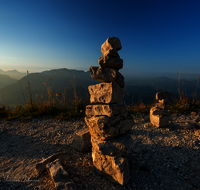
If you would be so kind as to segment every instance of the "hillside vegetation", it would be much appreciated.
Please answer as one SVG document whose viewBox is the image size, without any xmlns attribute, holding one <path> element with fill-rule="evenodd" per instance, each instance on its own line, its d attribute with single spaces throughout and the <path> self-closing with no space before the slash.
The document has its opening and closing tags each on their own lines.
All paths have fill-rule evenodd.
<svg viewBox="0 0 200 190">
<path fill-rule="evenodd" d="M 58 70 L 45 71 L 41 73 L 37 73 L 29 74 L 27 71 L 27 75 L 14 84 L 12 84 L 0 90 L 0 117 L 8 120 L 20 117 L 20 118 L 47 117 L 55 117 L 59 119 L 66 119 L 74 117 L 85 117 L 85 107 L 89 102 L 88 86 L 100 83 L 96 80 L 91 79 L 89 72 L 64 69 L 56 69 Z M 172 92 L 172 83 L 167 84 L 166 80 L 169 78 L 162 78 L 161 83 L 157 78 L 155 83 L 153 83 L 149 86 L 143 81 L 141 86 L 134 84 L 129 80 L 124 91 L 124 101 L 128 106 L 129 111 L 133 114 L 138 115 L 143 112 L 148 114 L 151 107 L 155 106 L 155 93 L 161 91 L 170 91 L 172 94 L 171 101 L 171 105 L 167 107 L 173 112 L 178 112 L 185 113 L 197 110 L 200 104 L 198 97 L 199 79 L 197 80 L 195 86 L 192 82 L 194 89 L 191 90 L 191 85 L 189 85 L 189 90 L 185 88 L 185 83 L 178 78 L 178 80 L 174 86 L 176 86 L 176 93 Z M 185 90 L 192 92 L 189 97 Z M 184 107 L 185 104 L 189 104 L 189 107 Z M 165 90 L 167 85 L 169 90 Z M 162 81 L 164 85 L 161 84 Z"/>
</svg>

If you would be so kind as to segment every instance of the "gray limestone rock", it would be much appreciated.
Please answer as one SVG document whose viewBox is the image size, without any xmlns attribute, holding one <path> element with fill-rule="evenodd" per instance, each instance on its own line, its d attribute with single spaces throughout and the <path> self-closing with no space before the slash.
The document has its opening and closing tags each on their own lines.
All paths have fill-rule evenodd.
<svg viewBox="0 0 200 190">
<path fill-rule="evenodd" d="M 92 147 L 91 140 L 91 136 L 89 132 L 88 128 L 84 128 L 86 129 L 82 129 L 77 132 L 72 143 L 72 146 L 77 150 L 81 152 L 84 152 L 91 151 Z"/>
<path fill-rule="evenodd" d="M 150 118 L 151 124 L 157 127 L 166 127 L 169 123 L 170 115 L 163 115 L 159 116 L 161 115 L 156 115 L 150 114 Z"/>
<path fill-rule="evenodd" d="M 111 117 L 115 115 L 120 114 L 127 112 L 127 110 L 126 105 L 122 104 L 123 105 L 115 104 L 111 104 L 109 105 L 90 105 L 86 106 L 86 112 L 85 112 L 88 117 L 94 116 L 98 116 L 102 115 L 106 116 Z"/>
<path fill-rule="evenodd" d="M 103 155 L 114 156 L 124 155 L 125 156 L 129 154 L 133 148 L 134 144 L 134 142 L 130 134 L 125 134 L 111 140 L 107 141 L 103 141 L 93 138 L 91 138 L 92 145 L 93 149 L 93 151 L 101 152 Z"/>
<path fill-rule="evenodd" d="M 129 168 L 128 159 L 121 156 L 116 156 L 114 157 L 101 154 L 101 152 L 93 151 L 92 154 L 93 164 L 100 175 L 102 175 L 107 178 L 111 181 L 115 183 L 117 183 L 123 185 L 127 184 L 127 181 L 128 183 L 130 177 Z"/>
<path fill-rule="evenodd" d="M 109 140 L 115 138 L 120 135 L 127 133 L 133 126 L 134 122 L 133 118 L 130 114 L 126 113 L 118 115 L 111 117 L 103 116 L 99 116 L 85 117 L 85 121 L 87 125 L 91 135 L 91 137 L 93 137 L 100 140 Z"/>
<path fill-rule="evenodd" d="M 121 49 L 122 47 L 121 43 L 119 39 L 120 38 L 114 37 L 110 37 L 102 44 L 101 49 L 102 54 L 105 56 L 105 52 L 106 52 L 111 49 L 115 49 L 117 51 Z"/>
<path fill-rule="evenodd" d="M 61 162 L 64 163 L 64 159 L 63 158 L 62 153 L 57 153 L 53 155 L 52 155 L 45 159 L 44 159 L 40 162 L 36 164 L 36 169 L 41 172 L 45 170 L 46 169 L 46 165 L 52 162 L 57 159 L 60 159 Z"/>
<path fill-rule="evenodd" d="M 52 179 L 53 179 L 55 186 L 57 190 L 74 190 L 75 188 L 74 184 L 69 175 L 64 169 L 59 160 L 60 159 L 56 159 L 56 160 L 48 164 L 47 163 L 47 167 L 50 173 Z"/>
<path fill-rule="evenodd" d="M 114 69 L 118 70 L 123 68 L 123 59 L 116 57 L 106 56 L 104 57 L 100 57 L 98 61 L 99 65 L 102 67 L 110 68 L 114 68 Z"/>
<path fill-rule="evenodd" d="M 99 103 L 106 104 L 111 104 L 115 103 L 119 104 L 123 102 L 123 88 L 120 87 L 117 83 L 111 82 L 109 83 L 101 83 L 96 85 L 92 85 L 88 87 L 88 88 L 90 95 L 90 103 L 94 103 L 95 104 Z"/>
<path fill-rule="evenodd" d="M 152 109 L 151 107 L 150 114 L 151 115 L 164 115 L 168 116 L 170 114 L 170 110 L 162 109 L 156 108 L 158 107 L 153 107 Z"/>
<path fill-rule="evenodd" d="M 124 78 L 122 74 L 115 69 L 111 68 L 97 67 L 92 66 L 89 68 L 90 72 L 92 78 L 97 80 L 101 82 L 115 82 L 120 85 L 119 86 L 123 88 L 125 84 L 124 83 Z"/>
</svg>

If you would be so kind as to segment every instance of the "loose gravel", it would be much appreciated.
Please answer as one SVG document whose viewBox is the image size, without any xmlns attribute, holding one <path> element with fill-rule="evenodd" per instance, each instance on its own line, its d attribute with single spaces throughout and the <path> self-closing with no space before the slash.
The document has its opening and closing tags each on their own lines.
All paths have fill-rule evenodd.
<svg viewBox="0 0 200 190">
<path fill-rule="evenodd" d="M 58 152 L 62 152 L 65 160 L 64 168 L 69 174 L 74 182 L 77 189 L 96 190 L 112 190 L 133 189 L 142 190 L 146 189 L 153 190 L 187 190 L 191 189 L 195 190 L 200 189 L 200 131 L 192 126 L 199 114 L 172 114 L 169 125 L 165 128 L 156 128 L 149 123 L 149 115 L 142 114 L 138 117 L 134 117 L 135 123 L 130 132 L 134 141 L 134 146 L 133 150 L 129 156 L 130 179 L 127 185 L 123 186 L 110 182 L 105 178 L 98 175 L 95 171 L 92 163 L 91 152 L 83 153 L 75 151 L 71 145 L 76 132 L 79 130 L 87 127 L 84 120 L 85 119 L 65 121 L 60 121 L 52 118 L 48 119 L 43 118 L 38 119 L 6 121 L 0 120 L 0 189 L 4 190 L 11 189 L 55 190 L 54 184 L 47 171 L 43 173 L 38 173 L 35 168 L 35 164 L 47 157 Z"/>
</svg>

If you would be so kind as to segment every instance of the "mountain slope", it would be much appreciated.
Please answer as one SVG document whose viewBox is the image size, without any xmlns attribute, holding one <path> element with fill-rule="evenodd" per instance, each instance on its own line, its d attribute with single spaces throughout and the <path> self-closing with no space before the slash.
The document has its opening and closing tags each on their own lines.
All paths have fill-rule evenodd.
<svg viewBox="0 0 200 190">
<path fill-rule="evenodd" d="M 15 79 L 18 80 L 27 75 L 25 74 L 27 73 L 22 73 L 16 70 L 14 70 L 4 71 L 0 69 L 0 74 L 2 74 L 10 76 L 10 77 Z"/>
<path fill-rule="evenodd" d="M 29 96 L 28 83 L 29 81 L 31 91 L 32 93 L 32 98 L 35 99 L 35 95 L 39 92 L 39 97 L 44 96 L 42 97 L 47 97 L 48 95 L 48 91 L 53 93 L 53 97 L 56 93 L 61 93 L 65 90 L 69 99 L 72 95 L 72 86 L 73 80 L 75 80 L 74 84 L 75 84 L 78 96 L 84 98 L 89 95 L 88 94 L 88 86 L 91 85 L 99 83 L 98 81 L 92 79 L 89 72 L 80 71 L 76 70 L 60 69 L 56 69 L 58 70 L 43 71 L 45 72 L 37 73 L 33 73 L 26 76 L 21 79 L 17 83 L 7 86 L 3 89 L 0 90 L 0 95 L 3 95 L 1 102 L 3 104 L 7 102 L 11 105 L 17 104 L 24 105 L 25 101 L 29 100 Z M 24 94 L 25 100 L 24 102 L 23 94 Z"/>
<path fill-rule="evenodd" d="M 2 88 L 9 85 L 16 83 L 17 81 L 18 80 L 14 79 L 7 75 L 0 74 L 0 88 Z"/>
</svg>

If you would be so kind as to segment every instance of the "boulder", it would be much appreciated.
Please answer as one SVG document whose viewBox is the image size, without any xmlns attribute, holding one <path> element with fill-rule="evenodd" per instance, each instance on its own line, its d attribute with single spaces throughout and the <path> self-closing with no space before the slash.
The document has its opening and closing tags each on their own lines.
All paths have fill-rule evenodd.
<svg viewBox="0 0 200 190">
<path fill-rule="evenodd" d="M 72 143 L 72 146 L 77 150 L 81 152 L 84 152 L 91 151 L 92 147 L 91 140 L 91 136 L 89 131 L 88 128 L 84 128 L 86 129 L 82 129 L 77 132 L 74 139 Z"/>
<path fill-rule="evenodd" d="M 59 152 L 59 153 L 54 154 L 45 159 L 44 159 L 40 162 L 36 164 L 36 168 L 39 172 L 43 172 L 46 168 L 46 165 L 52 162 L 57 159 L 58 159 L 63 163 L 64 163 L 64 159 L 62 155 L 63 154 Z"/>
<path fill-rule="evenodd" d="M 102 54 L 105 56 L 105 52 L 106 52 L 111 49 L 115 49 L 117 51 L 121 49 L 122 47 L 121 43 L 119 39 L 120 38 L 114 37 L 110 37 L 102 44 L 101 49 Z"/>
<path fill-rule="evenodd" d="M 120 135 L 127 133 L 133 126 L 134 122 L 133 118 L 130 114 L 126 113 L 118 115 L 112 117 L 104 116 L 99 116 L 85 117 L 85 121 L 89 129 L 91 136 L 92 137 L 93 137 L 100 140 L 109 140 L 115 138 Z"/>
<path fill-rule="evenodd" d="M 123 67 L 123 59 L 116 57 L 106 56 L 104 57 L 100 57 L 98 61 L 99 65 L 102 67 L 113 68 L 117 70 L 122 69 Z"/>
<path fill-rule="evenodd" d="M 160 100 L 169 98 L 171 95 L 171 93 L 166 91 L 164 92 L 157 92 L 156 95 L 156 100 Z"/>
<path fill-rule="evenodd" d="M 123 185 L 127 184 L 128 181 L 130 177 L 128 159 L 121 156 L 118 156 L 114 157 L 101 154 L 101 152 L 93 151 L 92 154 L 93 164 L 98 173 L 113 182 Z"/>
<path fill-rule="evenodd" d="M 122 104 L 123 105 L 115 104 L 112 104 L 108 105 L 90 105 L 86 106 L 86 110 L 85 114 L 89 117 L 94 116 L 106 115 L 105 116 L 111 117 L 115 115 L 120 114 L 127 112 L 127 110 L 126 105 Z"/>
<path fill-rule="evenodd" d="M 119 86 L 123 88 L 124 86 L 124 78 L 122 74 L 115 69 L 111 68 L 97 67 L 92 66 L 89 68 L 90 72 L 92 78 L 97 80 L 101 82 L 115 82 L 120 85 Z"/>
<path fill-rule="evenodd" d="M 150 118 L 151 124 L 157 127 L 166 127 L 169 123 L 170 115 L 166 116 L 167 115 L 162 115 L 162 116 L 150 114 Z"/>
<path fill-rule="evenodd" d="M 158 107 L 154 107 L 150 109 L 150 115 L 164 115 L 168 116 L 170 114 L 170 110 L 162 109 L 156 108 Z"/>
<path fill-rule="evenodd" d="M 74 190 L 75 188 L 74 184 L 69 175 L 64 169 L 59 160 L 60 159 L 56 159 L 56 160 L 48 164 L 47 163 L 47 167 L 50 173 L 52 179 L 53 179 L 55 186 L 57 190 Z"/>
<path fill-rule="evenodd" d="M 134 145 L 134 142 L 130 134 L 125 134 L 111 140 L 107 141 L 103 141 L 93 138 L 91 138 L 92 146 L 92 151 L 95 151 L 100 152 L 104 155 L 113 156 L 125 155 L 124 156 L 128 155 L 131 151 Z"/>
<path fill-rule="evenodd" d="M 90 95 L 90 103 L 91 103 L 98 104 L 96 103 L 111 104 L 115 103 L 119 104 L 123 102 L 123 88 L 120 87 L 117 83 L 111 82 L 109 83 L 101 83 L 96 85 L 92 85 L 88 87 L 88 88 Z"/>
</svg>

